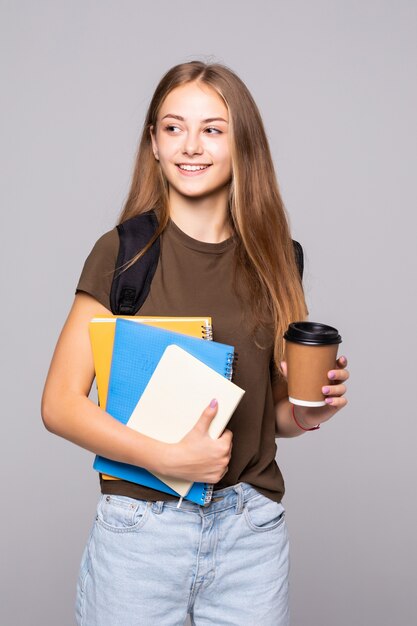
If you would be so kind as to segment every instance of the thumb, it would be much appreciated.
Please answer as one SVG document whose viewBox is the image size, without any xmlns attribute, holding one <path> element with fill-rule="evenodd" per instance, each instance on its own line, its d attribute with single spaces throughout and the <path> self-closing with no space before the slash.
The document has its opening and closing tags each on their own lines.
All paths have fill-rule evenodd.
<svg viewBox="0 0 417 626">
<path fill-rule="evenodd" d="M 205 409 L 201 415 L 195 426 L 200 430 L 204 432 L 208 431 L 210 425 L 217 412 L 218 408 L 218 403 L 216 399 L 212 399 L 210 403 Z"/>
</svg>

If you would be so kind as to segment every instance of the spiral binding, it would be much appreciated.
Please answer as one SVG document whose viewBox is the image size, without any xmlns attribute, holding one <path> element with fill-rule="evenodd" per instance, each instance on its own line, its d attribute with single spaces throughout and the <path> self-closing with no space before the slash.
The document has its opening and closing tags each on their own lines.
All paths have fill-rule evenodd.
<svg viewBox="0 0 417 626">
<path fill-rule="evenodd" d="M 201 326 L 202 330 L 203 339 L 211 341 L 213 340 L 213 334 L 212 325 L 208 322 L 205 323 L 205 324 Z"/>
<path fill-rule="evenodd" d="M 228 353 L 226 363 L 225 375 L 230 381 L 232 378 L 234 366 L 237 359 L 237 353 Z M 206 483 L 204 491 L 202 495 L 203 506 L 209 505 L 212 499 L 214 489 L 214 485 Z M 201 326 L 202 329 L 203 339 L 211 341 L 213 340 L 213 334 L 212 325 L 208 322 Z"/>
<path fill-rule="evenodd" d="M 233 371 L 234 357 L 234 353 L 228 353 L 227 356 L 226 367 L 225 372 L 225 376 L 230 380 L 232 379 Z"/>
<path fill-rule="evenodd" d="M 212 498 L 214 486 L 213 484 L 207 484 L 203 496 L 204 494 L 204 505 L 206 505 L 210 503 Z"/>
</svg>

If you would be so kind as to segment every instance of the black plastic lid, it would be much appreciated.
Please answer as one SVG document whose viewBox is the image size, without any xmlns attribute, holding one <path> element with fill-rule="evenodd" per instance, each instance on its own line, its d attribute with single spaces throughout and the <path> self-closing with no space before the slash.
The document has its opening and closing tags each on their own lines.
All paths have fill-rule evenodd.
<svg viewBox="0 0 417 626">
<path fill-rule="evenodd" d="M 337 344 L 343 341 L 336 328 L 321 323 L 304 321 L 302 322 L 295 322 L 290 324 L 284 336 L 284 339 L 292 342 L 307 345 L 324 345 Z"/>
</svg>

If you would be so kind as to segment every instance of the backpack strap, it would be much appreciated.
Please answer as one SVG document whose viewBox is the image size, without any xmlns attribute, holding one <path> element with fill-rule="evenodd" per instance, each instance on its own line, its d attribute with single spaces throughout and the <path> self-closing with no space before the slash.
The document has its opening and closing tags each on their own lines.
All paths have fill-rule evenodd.
<svg viewBox="0 0 417 626">
<path fill-rule="evenodd" d="M 304 260 L 303 249 L 301 245 L 298 241 L 294 240 L 293 241 L 296 261 L 298 268 L 300 276 L 300 277 L 301 282 L 303 278 L 304 264 Z"/>
<path fill-rule="evenodd" d="M 158 238 L 147 252 L 136 262 L 124 271 L 118 270 L 112 282 L 110 297 L 111 310 L 114 315 L 135 315 L 144 302 L 149 292 L 152 279 L 157 268 L 160 251 L 160 242 Z M 157 229 L 159 223 L 153 209 L 127 220 L 117 226 L 120 244 L 115 267 L 119 267 L 134 257 L 136 253 L 147 244 Z"/>
</svg>

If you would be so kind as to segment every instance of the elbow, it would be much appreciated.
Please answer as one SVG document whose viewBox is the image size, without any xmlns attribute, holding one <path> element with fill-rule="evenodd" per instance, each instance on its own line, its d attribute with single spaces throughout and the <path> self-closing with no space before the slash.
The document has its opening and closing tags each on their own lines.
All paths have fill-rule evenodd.
<svg viewBox="0 0 417 626">
<path fill-rule="evenodd" d="M 88 397 L 83 394 L 77 393 L 62 388 L 56 389 L 50 389 L 44 391 L 41 401 L 41 418 L 46 429 L 50 432 L 61 437 L 68 438 L 68 435 L 72 430 L 74 426 L 72 416 L 76 415 L 80 411 L 79 406 L 80 399 Z"/>
<path fill-rule="evenodd" d="M 51 433 L 55 433 L 53 422 L 53 413 L 50 409 L 49 404 L 42 397 L 41 408 L 41 416 L 44 427 Z"/>
<path fill-rule="evenodd" d="M 57 416 L 57 411 L 56 407 L 54 403 L 49 396 L 49 395 L 44 392 L 41 402 L 41 417 L 44 425 L 46 429 L 50 432 L 54 434 L 59 434 L 57 427 L 58 423 Z"/>
</svg>

